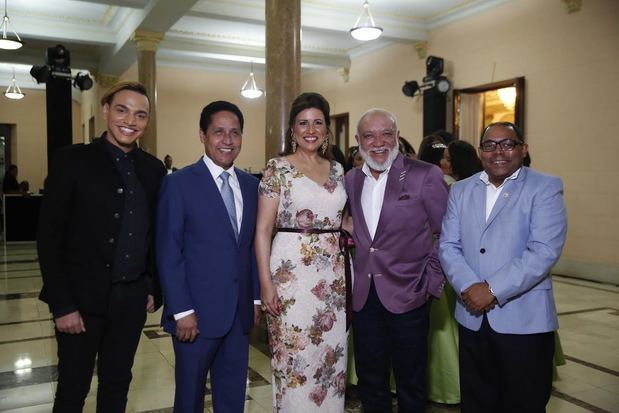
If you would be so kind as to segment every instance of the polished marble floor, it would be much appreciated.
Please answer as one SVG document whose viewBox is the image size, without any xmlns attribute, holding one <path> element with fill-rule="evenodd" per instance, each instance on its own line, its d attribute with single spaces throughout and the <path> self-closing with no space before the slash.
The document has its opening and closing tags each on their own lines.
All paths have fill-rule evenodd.
<svg viewBox="0 0 619 413">
<path fill-rule="evenodd" d="M 56 347 L 51 319 L 46 305 L 37 299 L 41 281 L 34 244 L 0 245 L 0 410 L 17 413 L 50 412 L 56 383 Z M 554 383 L 554 389 L 547 411 L 552 413 L 605 412 L 619 412 L 619 287 L 555 276 L 555 291 L 560 318 L 560 335 L 567 364 L 558 368 L 560 379 Z M 133 371 L 134 377 L 128 397 L 128 412 L 171 412 L 174 389 L 174 355 L 170 339 L 159 327 L 160 314 L 156 313 L 148 317 L 136 356 Z M 252 337 L 246 404 L 246 412 L 271 412 L 270 364 L 266 349 L 264 331 L 257 328 Z M 93 413 L 97 380 L 94 376 L 85 411 Z M 458 407 L 429 404 L 427 412 L 459 412 Z M 347 404 L 347 411 L 359 411 L 358 402 L 352 396 Z M 208 397 L 205 411 L 211 411 Z"/>
</svg>

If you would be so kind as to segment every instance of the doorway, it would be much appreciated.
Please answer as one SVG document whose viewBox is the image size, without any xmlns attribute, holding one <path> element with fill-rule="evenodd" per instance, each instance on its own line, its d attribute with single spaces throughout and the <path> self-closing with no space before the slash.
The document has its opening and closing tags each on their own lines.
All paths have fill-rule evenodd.
<svg viewBox="0 0 619 413">
<path fill-rule="evenodd" d="M 4 181 L 4 175 L 9 165 L 11 165 L 11 135 L 12 129 L 14 125 L 6 124 L 0 124 L 0 182 Z"/>
<path fill-rule="evenodd" d="M 454 106 L 454 137 L 469 142 L 475 147 L 479 147 L 479 140 L 481 133 L 486 126 L 494 122 L 505 121 L 513 123 L 524 131 L 524 121 L 525 77 L 511 79 L 464 89 L 455 89 L 453 102 Z"/>
<path fill-rule="evenodd" d="M 334 140 L 333 144 L 341 150 L 345 158 L 348 156 L 349 142 L 349 113 L 344 113 L 340 114 L 332 115 L 330 119 L 330 126 L 333 133 Z"/>
</svg>

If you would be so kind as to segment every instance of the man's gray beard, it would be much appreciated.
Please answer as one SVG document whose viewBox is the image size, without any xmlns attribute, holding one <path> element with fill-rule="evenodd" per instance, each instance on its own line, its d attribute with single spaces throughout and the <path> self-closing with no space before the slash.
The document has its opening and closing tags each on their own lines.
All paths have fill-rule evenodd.
<svg viewBox="0 0 619 413">
<path fill-rule="evenodd" d="M 377 163 L 370 157 L 369 153 L 365 151 L 359 145 L 359 152 L 364 160 L 368 165 L 372 169 L 376 171 L 384 171 L 390 167 L 397 156 L 400 152 L 395 148 L 386 148 L 389 152 L 388 158 L 382 163 Z"/>
</svg>

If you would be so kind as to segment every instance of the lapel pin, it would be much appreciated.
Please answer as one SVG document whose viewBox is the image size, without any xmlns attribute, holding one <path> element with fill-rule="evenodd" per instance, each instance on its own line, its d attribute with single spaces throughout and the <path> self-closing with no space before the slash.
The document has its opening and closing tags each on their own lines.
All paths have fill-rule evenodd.
<svg viewBox="0 0 619 413">
<path fill-rule="evenodd" d="M 504 198 L 508 198 L 509 197 L 509 193 L 504 193 L 503 196 Z"/>
</svg>

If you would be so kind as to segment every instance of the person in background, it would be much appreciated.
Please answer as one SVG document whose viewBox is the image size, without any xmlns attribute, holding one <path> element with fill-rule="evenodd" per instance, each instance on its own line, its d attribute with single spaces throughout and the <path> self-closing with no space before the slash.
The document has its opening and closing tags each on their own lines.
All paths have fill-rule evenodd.
<svg viewBox="0 0 619 413">
<path fill-rule="evenodd" d="M 144 134 L 149 120 L 150 104 L 144 85 L 136 82 L 121 82 L 113 86 L 102 96 L 101 103 L 106 129 L 101 138 L 87 145 L 80 144 L 65 147 L 57 151 L 49 169 L 38 224 L 38 254 L 43 282 L 40 299 L 47 303 L 53 316 L 58 352 L 58 381 L 53 409 L 54 413 L 81 412 L 89 390 L 96 362 L 98 379 L 97 412 L 124 412 L 130 383 L 132 379 L 131 369 L 147 313 L 155 311 L 161 303 L 152 241 L 157 197 L 165 169 L 161 161 L 140 149 L 135 142 Z"/>
<path fill-rule="evenodd" d="M 480 155 L 483 171 L 453 185 L 450 192 L 448 210 L 443 221 L 440 243 L 440 259 L 448 279 L 458 296 L 455 315 L 459 324 L 461 405 L 461 413 L 540 413 L 544 412 L 551 393 L 555 330 L 559 327 L 550 272 L 560 256 L 567 234 L 567 217 L 563 197 L 563 185 L 560 178 L 542 174 L 522 165 L 528 149 L 520 129 L 510 122 L 498 122 L 486 126 L 480 140 Z"/>
<path fill-rule="evenodd" d="M 439 167 L 441 167 L 441 160 L 447 147 L 441 140 L 441 138 L 437 135 L 431 135 L 424 138 L 420 147 L 419 155 L 418 159 L 422 161 L 430 163 Z M 443 173 L 443 179 L 448 186 L 454 183 L 455 179 L 451 176 Z"/>
<path fill-rule="evenodd" d="M 169 154 L 164 157 L 164 164 L 166 168 L 167 172 L 168 175 L 172 173 L 177 171 L 178 169 L 173 166 L 173 161 L 172 157 Z"/>
<path fill-rule="evenodd" d="M 353 146 L 349 148 L 349 156 L 348 156 L 345 168 L 346 172 L 347 172 L 353 168 L 360 167 L 362 166 L 364 162 L 363 158 L 359 152 L 359 146 Z"/>
<path fill-rule="evenodd" d="M 343 152 L 341 150 L 338 146 L 334 145 L 330 145 L 329 149 L 334 160 L 342 165 L 344 169 L 346 164 L 346 159 Z"/>
<path fill-rule="evenodd" d="M 417 156 L 415 151 L 413 147 L 408 141 L 407 139 L 401 136 L 399 138 L 399 152 L 403 154 L 406 157 L 410 159 L 417 159 Z"/>
<path fill-rule="evenodd" d="M 472 145 L 465 141 L 459 140 L 454 140 L 443 151 L 443 156 L 440 161 L 439 164 L 444 174 L 450 176 L 456 181 L 464 179 L 481 171 L 482 170 L 481 163 L 476 150 Z"/>
<path fill-rule="evenodd" d="M 17 179 L 18 171 L 17 165 L 11 164 L 7 170 L 4 177 L 2 187 L 4 194 L 20 194 L 20 187 Z"/>
</svg>

